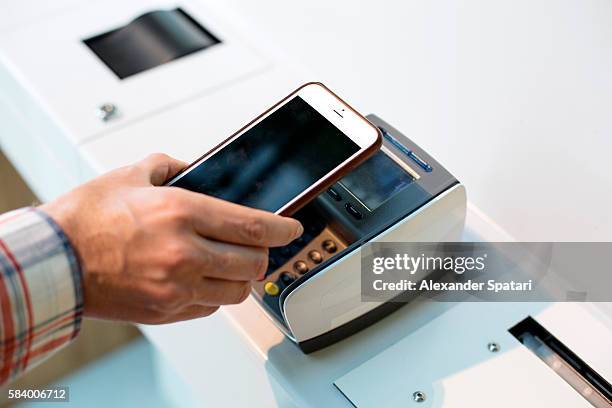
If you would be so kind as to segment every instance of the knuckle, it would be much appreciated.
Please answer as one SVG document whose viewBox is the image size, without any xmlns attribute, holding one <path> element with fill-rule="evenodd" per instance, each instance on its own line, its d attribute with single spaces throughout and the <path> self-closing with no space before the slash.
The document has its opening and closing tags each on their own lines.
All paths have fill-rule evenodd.
<svg viewBox="0 0 612 408">
<path fill-rule="evenodd" d="M 130 182 L 137 183 L 141 182 L 145 173 L 140 163 L 133 164 L 127 165 L 113 171 L 111 174 L 116 177 L 120 179 L 124 182 Z"/>
<path fill-rule="evenodd" d="M 258 217 L 253 217 L 244 221 L 241 229 L 244 235 L 249 239 L 255 242 L 262 242 L 266 235 L 266 225 L 262 218 Z"/>
<path fill-rule="evenodd" d="M 230 268 L 235 263 L 234 259 L 235 255 L 229 252 L 222 252 L 214 255 L 214 263 L 216 268 L 221 271 L 224 271 Z"/>
<path fill-rule="evenodd" d="M 241 290 L 237 291 L 236 300 L 235 298 L 233 303 L 237 304 L 241 303 L 247 299 L 250 294 L 251 290 L 251 284 L 249 283 L 244 283 L 242 286 Z"/>
<path fill-rule="evenodd" d="M 225 292 L 221 301 L 220 300 L 220 304 L 227 305 L 238 304 L 243 302 L 249 296 L 251 289 L 251 284 L 248 282 L 243 282 L 239 284 L 236 282 L 236 286 Z"/>
<path fill-rule="evenodd" d="M 160 194 L 160 205 L 167 209 L 171 209 L 173 210 L 179 207 L 177 201 L 176 196 L 172 190 L 170 189 L 163 189 L 163 190 Z"/>
<path fill-rule="evenodd" d="M 171 215 L 178 207 L 178 205 L 176 197 L 170 189 L 163 188 L 159 188 L 155 190 L 155 194 L 151 194 L 148 198 L 147 204 L 152 207 L 151 210 L 157 213 L 165 215 Z"/>
<path fill-rule="evenodd" d="M 169 322 L 169 316 L 165 313 L 164 313 L 157 311 L 149 311 L 146 316 L 141 319 L 140 320 L 141 323 L 151 325 L 159 325 L 164 324 Z"/>
<path fill-rule="evenodd" d="M 171 269 L 163 266 L 157 265 L 151 269 L 148 273 L 148 277 L 150 281 L 154 284 L 163 284 L 171 281 L 173 276 Z M 161 261 L 165 262 L 165 258 Z"/>
<path fill-rule="evenodd" d="M 205 317 L 209 316 L 213 314 L 219 310 L 219 306 L 209 306 L 211 307 L 207 307 L 202 314 L 203 317 Z"/>
<path fill-rule="evenodd" d="M 170 158 L 169 157 L 167 154 L 156 152 L 157 153 L 152 153 L 148 155 L 145 159 L 145 160 L 155 162 L 161 162 L 166 161 Z"/>
<path fill-rule="evenodd" d="M 216 267 L 216 255 L 206 248 L 199 251 L 199 266 L 203 271 L 207 271 Z"/>
<path fill-rule="evenodd" d="M 269 258 L 267 249 L 257 252 L 255 259 L 255 263 L 253 272 L 254 278 L 255 278 L 266 272 L 268 268 L 268 264 Z"/>
<path fill-rule="evenodd" d="M 142 172 L 141 171 L 140 167 L 136 164 L 131 164 L 133 165 L 128 165 L 120 168 L 116 171 L 121 172 L 126 176 L 129 177 L 133 176 L 138 175 Z"/>
<path fill-rule="evenodd" d="M 172 271 L 180 268 L 190 263 L 192 259 L 192 252 L 190 248 L 186 245 L 177 243 L 169 246 L 166 250 L 165 258 L 165 265 L 168 270 Z"/>
<path fill-rule="evenodd" d="M 165 284 L 164 285 L 160 285 L 157 289 L 153 299 L 155 309 L 158 311 L 174 311 L 179 309 L 183 304 L 183 297 L 181 291 L 176 284 Z"/>
<path fill-rule="evenodd" d="M 160 203 L 163 208 L 168 214 L 171 219 L 172 220 L 181 222 L 187 220 L 189 214 L 184 204 L 180 199 L 178 192 L 172 189 L 168 189 L 168 190 L 164 192 Z"/>
</svg>

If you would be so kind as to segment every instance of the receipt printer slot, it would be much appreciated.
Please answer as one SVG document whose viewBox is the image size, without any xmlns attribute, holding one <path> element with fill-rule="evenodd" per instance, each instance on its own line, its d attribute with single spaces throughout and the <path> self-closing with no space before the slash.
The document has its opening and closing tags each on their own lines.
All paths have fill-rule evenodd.
<svg viewBox="0 0 612 408">
<path fill-rule="evenodd" d="M 595 407 L 610 407 L 612 403 L 612 386 L 609 382 L 596 372 L 571 350 L 551 333 L 534 319 L 529 316 L 509 330 L 523 345 L 529 349 L 543 361 Z"/>
<path fill-rule="evenodd" d="M 119 78 L 123 79 L 138 73 L 202 50 L 219 43 L 217 38 L 181 9 L 177 8 L 173 10 L 159 10 L 146 13 L 124 26 L 85 40 L 84 42 Z"/>
</svg>

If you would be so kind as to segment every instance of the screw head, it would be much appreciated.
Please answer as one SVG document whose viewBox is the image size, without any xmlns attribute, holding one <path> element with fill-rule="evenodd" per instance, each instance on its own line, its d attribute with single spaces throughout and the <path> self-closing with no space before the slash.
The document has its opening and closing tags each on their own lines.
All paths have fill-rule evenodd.
<svg viewBox="0 0 612 408">
<path fill-rule="evenodd" d="M 413 394 L 413 400 L 418 403 L 424 402 L 426 400 L 426 396 L 424 392 L 420 391 L 415 391 Z"/>
<path fill-rule="evenodd" d="M 101 105 L 96 109 L 96 115 L 103 121 L 107 121 L 117 114 L 117 106 L 111 103 L 105 103 Z"/>
<path fill-rule="evenodd" d="M 499 344 L 494 342 L 490 342 L 489 344 L 488 342 L 487 348 L 489 351 L 494 353 L 499 351 L 500 350 L 500 346 Z"/>
</svg>

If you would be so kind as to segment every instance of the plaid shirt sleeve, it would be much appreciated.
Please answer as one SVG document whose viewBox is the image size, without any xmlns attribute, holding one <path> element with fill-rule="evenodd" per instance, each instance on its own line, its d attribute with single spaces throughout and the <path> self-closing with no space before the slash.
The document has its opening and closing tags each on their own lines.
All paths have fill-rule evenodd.
<svg viewBox="0 0 612 408">
<path fill-rule="evenodd" d="M 43 212 L 34 208 L 24 208 L 0 216 L 0 335 L 2 362 L 0 366 L 0 385 L 4 384 L 42 361 L 64 345 L 69 343 L 79 332 L 83 308 L 83 299 L 80 268 L 75 254 L 67 238 L 59 226 Z"/>
</svg>

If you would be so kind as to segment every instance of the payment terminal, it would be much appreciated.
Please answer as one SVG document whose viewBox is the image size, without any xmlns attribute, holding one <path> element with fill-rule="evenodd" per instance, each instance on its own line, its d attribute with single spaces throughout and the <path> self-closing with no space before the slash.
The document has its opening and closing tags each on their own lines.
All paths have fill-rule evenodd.
<svg viewBox="0 0 612 408">
<path fill-rule="evenodd" d="M 305 228 L 304 234 L 288 245 L 270 250 L 268 269 L 264 280 L 254 283 L 253 294 L 280 330 L 306 353 L 312 352 L 338 341 L 364 328 L 397 309 L 402 303 L 386 302 L 361 302 L 360 250 L 368 241 L 456 241 L 460 239 L 465 221 L 466 201 L 465 189 L 444 167 L 405 136 L 376 116 L 369 114 L 368 119 L 383 132 L 383 145 L 381 150 L 295 214 Z"/>
</svg>

